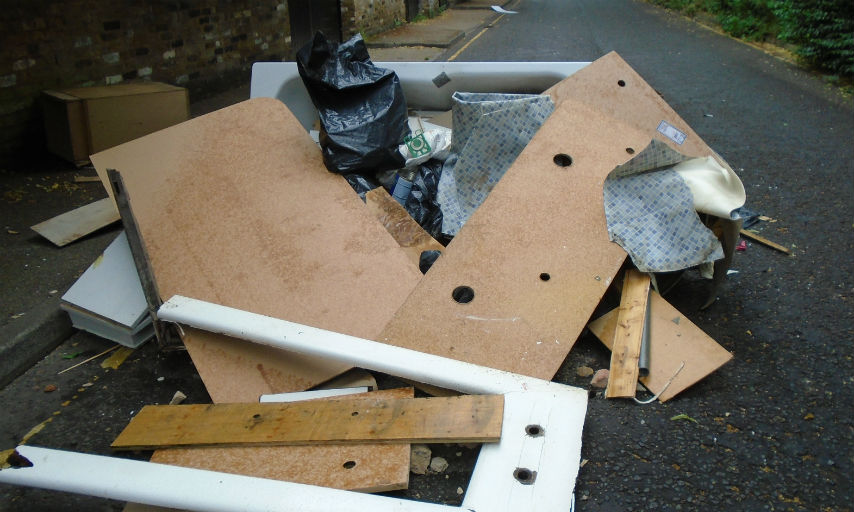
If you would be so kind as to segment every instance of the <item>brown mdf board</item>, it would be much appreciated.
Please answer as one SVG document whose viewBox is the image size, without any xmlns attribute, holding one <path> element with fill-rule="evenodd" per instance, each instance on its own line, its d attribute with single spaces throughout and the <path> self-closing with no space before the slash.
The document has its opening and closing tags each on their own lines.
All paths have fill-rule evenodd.
<svg viewBox="0 0 854 512">
<path fill-rule="evenodd" d="M 615 52 L 610 52 L 547 90 L 557 106 L 567 99 L 585 104 L 603 114 L 614 118 L 639 130 L 649 133 L 649 139 L 656 138 L 666 142 L 673 149 L 688 156 L 695 157 L 716 155 L 682 118 L 676 113 L 654 89 Z M 657 130 L 661 121 L 665 121 L 683 133 L 685 137 L 683 144 L 677 144 Z M 648 139 L 642 146 L 630 146 L 635 153 L 639 152 L 649 143 Z M 727 164 L 718 158 L 723 165 Z"/>
<path fill-rule="evenodd" d="M 650 350 L 649 375 L 638 380 L 654 394 L 661 393 L 659 400 L 663 402 L 670 399 L 713 372 L 732 359 L 732 355 L 693 323 L 657 293 L 652 291 L 650 295 Z M 608 348 L 612 347 L 617 324 L 618 308 L 591 322 L 588 326 L 591 332 Z M 672 377 L 672 383 L 662 392 L 665 386 Z M 679 369 L 684 361 L 684 367 Z"/>
<path fill-rule="evenodd" d="M 105 182 L 107 167 L 119 170 L 162 298 L 181 295 L 373 340 L 422 276 L 389 234 L 366 209 L 344 179 L 325 170 L 318 148 L 284 104 L 274 99 L 258 97 L 154 133 L 92 156 L 98 174 Z M 183 340 L 214 402 L 254 401 L 262 394 L 302 390 L 323 382 L 347 369 L 344 365 L 287 353 L 214 334 L 185 329 Z"/>
<path fill-rule="evenodd" d="M 496 442 L 500 439 L 503 414 L 503 395 L 464 395 L 452 397 L 413 398 L 354 398 L 347 400 L 276 403 L 199 404 L 191 405 L 149 405 L 142 408 L 110 446 L 117 450 L 142 450 L 175 447 L 210 446 L 285 446 L 343 444 L 464 443 Z"/>
<path fill-rule="evenodd" d="M 711 153 L 709 149 L 642 79 L 616 54 L 609 54 L 557 84 L 550 92 L 556 99 L 556 110 L 444 252 L 380 336 L 380 341 L 545 379 L 553 377 L 626 257 L 624 250 L 608 240 L 601 188 L 608 173 L 648 145 L 653 137 L 663 138 L 656 129 L 663 119 L 689 134 L 682 147 L 665 138 L 670 146 L 692 157 Z"/>
<path fill-rule="evenodd" d="M 381 492 L 407 488 L 409 473 L 410 447 L 407 443 L 396 445 L 360 445 L 252 447 L 206 448 L 172 448 L 154 451 L 152 462 L 315 485 L 366 492 Z M 350 396 L 366 396 L 408 398 L 414 395 L 411 387 Z"/>
<path fill-rule="evenodd" d="M 105 198 L 72 210 L 30 227 L 35 231 L 56 245 L 62 247 L 99 229 L 118 221 L 120 217 L 112 199 Z"/>
<path fill-rule="evenodd" d="M 420 263 L 420 256 L 422 252 L 432 250 L 443 251 L 444 247 L 425 231 L 409 214 L 404 207 L 400 204 L 381 186 L 366 193 L 366 205 L 368 209 L 388 231 L 406 253 L 410 259 L 417 267 Z"/>
<path fill-rule="evenodd" d="M 625 274 L 621 298 L 612 346 L 608 386 L 606 392 L 606 398 L 627 397 L 635 397 L 639 371 L 638 364 L 640 356 L 645 319 L 645 314 L 648 303 L 650 284 L 650 276 L 633 269 L 628 269 Z"/>
</svg>

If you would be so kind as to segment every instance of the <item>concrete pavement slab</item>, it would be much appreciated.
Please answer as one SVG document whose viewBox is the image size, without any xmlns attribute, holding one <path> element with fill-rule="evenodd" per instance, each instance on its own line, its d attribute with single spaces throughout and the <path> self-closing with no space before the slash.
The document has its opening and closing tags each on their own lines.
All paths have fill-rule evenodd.
<svg viewBox="0 0 854 512">
<path fill-rule="evenodd" d="M 454 8 L 443 12 L 434 18 L 419 22 L 406 24 L 386 32 L 369 37 L 367 41 L 369 48 L 386 48 L 410 46 L 418 46 L 448 48 L 465 37 L 469 37 L 487 23 L 499 15 L 491 10 L 462 10 Z"/>
</svg>

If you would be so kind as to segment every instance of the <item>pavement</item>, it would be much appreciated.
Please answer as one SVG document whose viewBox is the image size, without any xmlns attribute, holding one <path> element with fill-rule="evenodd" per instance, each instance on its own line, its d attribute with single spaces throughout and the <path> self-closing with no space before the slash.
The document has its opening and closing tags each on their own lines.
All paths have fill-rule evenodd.
<svg viewBox="0 0 854 512">
<path fill-rule="evenodd" d="M 2 236 L 4 249 L 0 255 L 0 275 L 4 284 L 0 292 L 0 388 L 5 386 L 58 346 L 74 332 L 67 315 L 59 309 L 59 298 L 103 251 L 120 231 L 119 223 L 112 225 L 61 248 L 55 246 L 30 229 L 32 225 L 107 196 L 100 183 L 75 182 L 75 176 L 94 176 L 92 167 L 78 168 L 52 155 L 45 153 L 22 157 L 18 163 L 0 169 L 0 218 L 4 219 Z M 369 37 L 367 42 L 372 59 L 376 61 L 410 61 L 443 60 L 500 15 L 490 8 L 495 4 L 504 5 L 508 2 L 472 0 L 446 10 L 434 18 L 400 26 L 388 32 Z M 190 112 L 193 118 L 250 98 L 248 82 L 219 94 L 191 101 Z"/>
</svg>

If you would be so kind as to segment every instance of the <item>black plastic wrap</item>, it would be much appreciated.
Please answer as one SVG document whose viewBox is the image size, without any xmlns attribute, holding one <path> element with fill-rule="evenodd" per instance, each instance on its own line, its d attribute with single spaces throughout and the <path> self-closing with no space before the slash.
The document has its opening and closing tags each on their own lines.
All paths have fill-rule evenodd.
<svg viewBox="0 0 854 512">
<path fill-rule="evenodd" d="M 398 150 L 409 130 L 407 119 L 407 106 L 399 79 L 393 71 L 373 66 L 361 35 L 357 35 L 348 41 L 340 44 L 329 41 L 318 31 L 312 41 L 297 52 L 298 71 L 319 114 L 321 125 L 319 140 L 325 165 L 330 172 L 345 174 L 354 173 L 367 174 L 404 167 L 405 160 Z"/>
<path fill-rule="evenodd" d="M 366 199 L 366 195 L 369 191 L 379 187 L 380 185 L 374 178 L 370 176 L 352 173 L 343 175 L 348 183 L 364 202 Z"/>
<path fill-rule="evenodd" d="M 411 192 L 404 205 L 408 213 L 436 240 L 443 242 L 442 227 L 442 213 L 437 199 L 438 185 L 442 170 L 443 162 L 435 159 L 431 159 L 420 165 L 418 171 L 413 180 Z"/>
</svg>

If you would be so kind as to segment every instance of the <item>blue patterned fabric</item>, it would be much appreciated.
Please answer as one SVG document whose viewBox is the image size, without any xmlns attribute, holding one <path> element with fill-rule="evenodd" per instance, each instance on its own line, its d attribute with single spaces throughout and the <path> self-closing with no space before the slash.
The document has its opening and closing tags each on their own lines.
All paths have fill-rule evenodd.
<svg viewBox="0 0 854 512">
<path fill-rule="evenodd" d="M 647 148 L 630 161 L 618 167 L 610 173 L 604 184 L 604 205 L 610 239 L 623 247 L 628 253 L 639 270 L 646 272 L 663 272 L 680 270 L 725 257 L 720 242 L 711 231 L 701 222 L 693 204 L 693 195 L 682 177 L 670 167 L 687 158 L 671 149 L 661 142 L 655 140 Z"/>
<path fill-rule="evenodd" d="M 455 235 L 504 174 L 555 108 L 550 97 L 542 95 L 463 93 L 456 92 L 453 96 L 454 102 L 453 113 L 452 156 L 445 161 L 438 189 L 438 198 L 443 214 L 443 234 Z"/>
</svg>

